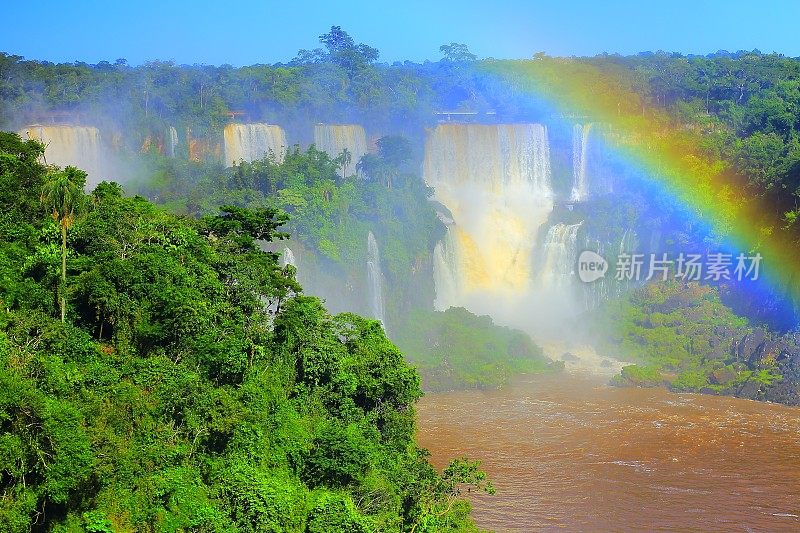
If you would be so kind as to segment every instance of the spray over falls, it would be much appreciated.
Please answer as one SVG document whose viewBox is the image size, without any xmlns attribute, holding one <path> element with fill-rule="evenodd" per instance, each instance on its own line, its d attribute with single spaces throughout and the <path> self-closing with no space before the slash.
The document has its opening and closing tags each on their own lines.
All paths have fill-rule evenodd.
<svg viewBox="0 0 800 533">
<path fill-rule="evenodd" d="M 225 126 L 224 131 L 224 149 L 225 165 L 229 167 L 241 161 L 249 162 L 261 159 L 270 153 L 278 163 L 283 161 L 288 146 L 284 130 L 280 126 L 261 123 L 245 124 L 232 123 Z"/>
<path fill-rule="evenodd" d="M 60 166 L 74 166 L 86 171 L 89 177 L 88 182 L 95 183 L 101 178 L 100 159 L 101 154 L 100 135 L 99 130 L 95 127 L 64 125 L 31 125 L 19 131 L 19 135 L 24 139 L 37 139 L 45 145 L 45 159 L 48 164 L 54 164 Z"/>
<path fill-rule="evenodd" d="M 426 142 L 424 176 L 428 185 L 434 188 L 436 200 L 448 208 L 453 218 L 446 237 L 434 250 L 434 265 L 437 295 L 435 305 L 439 310 L 460 305 L 480 314 L 490 314 L 500 322 L 531 330 L 531 322 L 537 321 L 535 308 L 545 304 L 537 294 L 534 261 L 537 232 L 547 221 L 553 207 L 548 136 L 546 128 L 538 124 L 508 124 L 488 125 L 444 124 L 431 131 Z"/>
<path fill-rule="evenodd" d="M 344 125 L 316 124 L 314 128 L 314 141 L 316 148 L 327 153 L 332 157 L 338 157 L 346 149 L 350 157 L 343 171 L 346 177 L 356 173 L 356 166 L 361 158 L 367 154 L 367 138 L 364 128 L 359 125 Z"/>
</svg>

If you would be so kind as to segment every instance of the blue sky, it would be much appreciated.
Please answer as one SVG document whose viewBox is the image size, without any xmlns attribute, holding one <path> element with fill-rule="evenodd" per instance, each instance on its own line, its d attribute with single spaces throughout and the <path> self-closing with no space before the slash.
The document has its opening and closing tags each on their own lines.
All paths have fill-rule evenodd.
<svg viewBox="0 0 800 533">
<path fill-rule="evenodd" d="M 800 0 L 751 1 L 739 0 L 672 0 L 653 2 L 647 0 L 463 1 L 407 0 L 394 2 L 368 1 L 230 1 L 226 2 L 127 0 L 57 2 L 12 0 L 2 8 L 0 50 L 38 60 L 93 62 L 126 58 L 132 65 L 155 59 L 185 63 L 234 64 L 271 63 L 293 59 L 298 49 L 318 47 L 317 37 L 333 25 L 340 25 L 357 40 L 380 49 L 382 61 L 438 59 L 441 43 L 463 42 L 480 57 L 525 58 L 540 50 L 552 55 L 592 55 L 604 52 L 633 53 L 649 49 L 696 53 L 757 48 L 764 52 L 779 52 L 789 56 L 800 56 L 798 29 Z"/>
</svg>

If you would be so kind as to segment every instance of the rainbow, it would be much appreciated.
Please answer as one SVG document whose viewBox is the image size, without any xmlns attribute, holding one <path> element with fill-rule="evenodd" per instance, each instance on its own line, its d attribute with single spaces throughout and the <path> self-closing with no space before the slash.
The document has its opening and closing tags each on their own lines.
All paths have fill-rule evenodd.
<svg viewBox="0 0 800 533">
<path fill-rule="evenodd" d="M 691 213 L 732 249 L 762 254 L 762 271 L 771 289 L 800 303 L 800 239 L 784 213 L 776 212 L 776 206 L 753 192 L 746 179 L 727 162 L 710 157 L 708 129 L 691 128 L 679 123 L 663 109 L 648 104 L 635 89 L 635 82 L 627 69 L 612 65 L 603 69 L 579 59 L 538 56 L 531 61 L 484 61 L 479 68 L 484 74 L 495 77 L 515 90 L 550 107 L 554 115 L 569 120 L 570 116 L 606 125 L 605 144 L 621 158 L 641 171 L 658 191 L 668 196 Z M 710 121 L 707 128 L 722 127 Z"/>
</svg>

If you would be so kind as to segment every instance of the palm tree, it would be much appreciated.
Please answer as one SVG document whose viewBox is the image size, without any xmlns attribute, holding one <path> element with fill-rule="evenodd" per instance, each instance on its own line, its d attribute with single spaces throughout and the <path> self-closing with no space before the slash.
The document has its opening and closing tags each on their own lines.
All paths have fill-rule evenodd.
<svg viewBox="0 0 800 533">
<path fill-rule="evenodd" d="M 341 177 L 346 179 L 346 172 L 352 160 L 352 155 L 350 151 L 346 148 L 344 148 L 338 159 L 340 164 L 341 172 Z"/>
<path fill-rule="evenodd" d="M 80 183 L 85 176 L 81 176 L 81 171 L 68 167 L 62 171 L 52 173 L 49 179 L 42 188 L 40 200 L 45 207 L 52 210 L 53 220 L 57 222 L 60 228 L 62 240 L 61 253 L 62 251 L 61 280 L 62 286 L 60 300 L 61 321 L 64 322 L 66 305 L 64 291 L 64 286 L 66 279 L 67 233 L 74 222 L 76 213 L 80 206 L 83 195 L 82 187 L 75 182 Z"/>
</svg>

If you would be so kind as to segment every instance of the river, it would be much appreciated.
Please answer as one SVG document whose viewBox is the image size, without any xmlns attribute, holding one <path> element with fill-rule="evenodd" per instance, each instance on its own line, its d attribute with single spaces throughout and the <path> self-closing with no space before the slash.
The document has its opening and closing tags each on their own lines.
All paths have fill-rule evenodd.
<svg viewBox="0 0 800 533">
<path fill-rule="evenodd" d="M 464 456 L 479 459 L 498 491 L 495 496 L 469 494 L 476 524 L 497 531 L 770 531 L 800 531 L 800 409 L 733 398 L 691 394 L 676 394 L 660 389 L 613 388 L 606 385 L 607 379 L 575 373 L 564 373 L 558 376 L 530 376 L 503 390 L 427 394 L 418 405 L 418 443 L 431 451 L 433 463 L 441 468 L 449 457 Z"/>
</svg>

